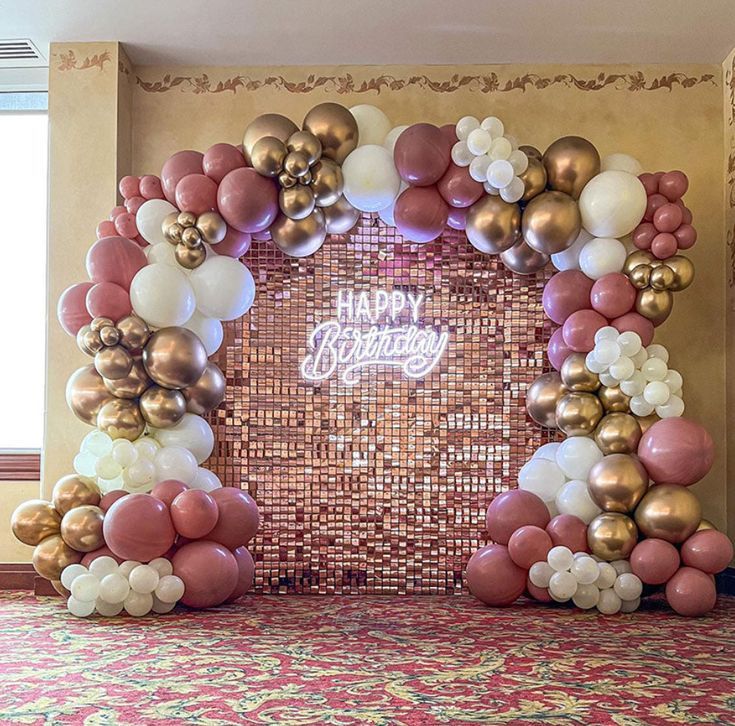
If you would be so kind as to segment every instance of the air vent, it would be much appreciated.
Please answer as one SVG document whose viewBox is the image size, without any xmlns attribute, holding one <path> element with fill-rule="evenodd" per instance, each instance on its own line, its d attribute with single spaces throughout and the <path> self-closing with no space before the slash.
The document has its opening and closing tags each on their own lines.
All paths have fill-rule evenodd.
<svg viewBox="0 0 735 726">
<path fill-rule="evenodd" d="M 0 40 L 0 68 L 15 68 L 45 66 L 46 62 L 36 46 L 28 39 L 11 39 L 7 40 Z"/>
</svg>

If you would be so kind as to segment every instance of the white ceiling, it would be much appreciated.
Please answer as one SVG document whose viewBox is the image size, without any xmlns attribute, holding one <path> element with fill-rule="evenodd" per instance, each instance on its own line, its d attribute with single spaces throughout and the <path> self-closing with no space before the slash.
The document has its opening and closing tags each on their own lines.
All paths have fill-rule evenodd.
<svg viewBox="0 0 735 726">
<path fill-rule="evenodd" d="M 0 0 L 0 38 L 29 38 L 46 54 L 50 41 L 123 40 L 135 64 L 258 65 L 345 64 L 564 63 L 720 63 L 735 44 L 735 3 L 731 0 L 333 0 L 329 2 L 314 0 Z"/>
</svg>

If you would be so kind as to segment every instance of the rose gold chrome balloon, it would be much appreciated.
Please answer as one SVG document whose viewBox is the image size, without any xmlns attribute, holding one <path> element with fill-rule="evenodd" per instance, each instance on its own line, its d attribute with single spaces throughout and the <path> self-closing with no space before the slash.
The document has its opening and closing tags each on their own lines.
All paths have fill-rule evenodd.
<svg viewBox="0 0 735 726">
<path fill-rule="evenodd" d="M 103 535 L 103 527 L 104 511 L 97 506 L 89 505 L 82 505 L 74 508 L 67 512 L 62 519 L 60 532 L 62 538 L 67 545 L 78 552 L 90 552 L 100 548 L 105 543 Z"/>
<path fill-rule="evenodd" d="M 466 225 L 466 235 L 471 244 L 480 251 L 487 254 L 499 254 L 513 247 L 520 240 L 521 214 L 520 209 L 517 204 L 510 204 L 495 196 L 488 195 L 483 197 L 469 208 Z"/>
<path fill-rule="evenodd" d="M 99 505 L 101 494 L 97 485 L 94 481 L 73 474 L 62 477 L 55 483 L 52 493 L 52 503 L 59 515 L 63 516 L 73 508 L 85 505 Z"/>
<path fill-rule="evenodd" d="M 67 382 L 66 393 L 66 403 L 79 419 L 92 426 L 96 425 L 98 412 L 102 406 L 114 398 L 105 387 L 103 379 L 95 369 L 94 365 L 90 364 L 81 368 L 74 372 Z"/>
<path fill-rule="evenodd" d="M 206 367 L 208 362 L 205 348 L 197 336 L 186 328 L 173 326 L 160 329 L 151 336 L 143 352 L 143 363 L 147 373 L 154 382 L 166 388 L 177 389 L 193 385 L 200 378 Z"/>
<path fill-rule="evenodd" d="M 243 147 L 246 160 L 251 164 L 251 153 L 255 143 L 264 137 L 274 137 L 285 144 L 288 138 L 299 129 L 294 122 L 282 115 L 273 113 L 269 113 L 260 115 L 251 122 L 246 129 L 243 141 Z"/>
<path fill-rule="evenodd" d="M 627 513 L 633 511 L 646 492 L 649 481 L 647 472 L 637 458 L 626 454 L 619 453 L 607 455 L 593 466 L 588 477 L 588 489 L 591 497 L 600 508 L 608 512 Z"/>
<path fill-rule="evenodd" d="M 176 424 L 186 412 L 186 399 L 181 391 L 168 389 L 154 385 L 146 390 L 141 397 L 139 403 L 141 413 L 146 422 L 155 428 L 167 428 Z"/>
<path fill-rule="evenodd" d="M 336 203 L 340 198 L 343 192 L 344 182 L 341 167 L 334 162 L 328 159 L 322 159 L 311 168 L 312 176 L 310 187 L 313 192 L 317 207 L 328 207 Z"/>
<path fill-rule="evenodd" d="M 701 520 L 701 506 L 695 494 L 687 488 L 679 485 L 665 484 L 658 484 L 649 489 L 635 511 L 635 520 L 641 532 L 648 537 L 663 539 L 674 544 L 683 543 L 697 528 Z"/>
<path fill-rule="evenodd" d="M 524 238 L 531 247 L 544 254 L 552 255 L 568 249 L 576 240 L 581 229 L 581 215 L 576 201 L 570 196 L 558 191 L 548 191 L 535 196 L 527 205 L 523 213 L 522 228 Z"/>
<path fill-rule="evenodd" d="M 135 358 L 130 373 L 125 378 L 114 380 L 105 380 L 104 384 L 107 390 L 114 396 L 118 398 L 131 399 L 138 398 L 152 383 L 145 370 L 141 358 Z"/>
<path fill-rule="evenodd" d="M 500 254 L 501 260 L 506 267 L 513 272 L 520 275 L 529 275 L 537 273 L 547 265 L 550 259 L 548 255 L 542 254 L 528 246 L 522 238 L 514 246 Z"/>
<path fill-rule="evenodd" d="M 638 541 L 638 530 L 632 519 L 624 514 L 611 512 L 605 512 L 592 520 L 588 526 L 587 535 L 588 544 L 592 553 L 606 561 L 614 561 L 628 558 Z"/>
<path fill-rule="evenodd" d="M 557 140 L 550 145 L 543 156 L 543 162 L 547 173 L 549 187 L 554 190 L 561 191 L 575 199 L 578 199 L 585 185 L 596 175 L 600 172 L 601 161 L 597 149 L 586 139 L 576 136 L 567 136 Z"/>
<path fill-rule="evenodd" d="M 219 244 L 225 238 L 227 231 L 227 226 L 221 215 L 217 212 L 209 211 L 202 214 L 197 218 L 196 227 L 204 241 L 211 245 Z"/>
<path fill-rule="evenodd" d="M 116 326 L 121 335 L 121 345 L 131 351 L 142 349 L 150 336 L 150 330 L 145 322 L 140 318 L 135 315 L 129 315 L 119 321 Z"/>
<path fill-rule="evenodd" d="M 99 430 L 108 435 L 113 439 L 124 438 L 134 442 L 145 431 L 145 424 L 136 401 L 121 399 L 113 399 L 102 407 L 98 413 L 97 424 Z"/>
<path fill-rule="evenodd" d="M 259 174 L 269 177 L 276 177 L 282 172 L 284 164 L 288 151 L 284 143 L 279 139 L 272 136 L 265 136 L 257 141 L 252 148 L 251 159 L 252 166 Z"/>
<path fill-rule="evenodd" d="M 46 538 L 35 547 L 32 558 L 33 565 L 38 574 L 49 580 L 59 580 L 62 570 L 69 565 L 79 563 L 84 554 L 73 549 L 66 544 L 61 536 L 57 534 Z"/>
<path fill-rule="evenodd" d="M 132 355 L 122 346 L 113 346 L 104 348 L 98 352 L 95 356 L 94 364 L 97 371 L 103 378 L 110 380 L 117 380 L 125 377 L 130 373 L 133 363 Z"/>
<path fill-rule="evenodd" d="M 524 193 L 520 201 L 527 202 L 546 190 L 547 176 L 545 168 L 541 160 L 528 156 L 528 167 L 519 177 L 524 184 Z"/>
<path fill-rule="evenodd" d="M 526 408 L 530 417 L 540 425 L 552 428 L 556 426 L 556 409 L 559 399 L 565 394 L 566 390 L 558 373 L 554 372 L 541 374 L 529 387 L 526 394 Z"/>
<path fill-rule="evenodd" d="M 183 389 L 182 393 L 186 400 L 186 410 L 197 415 L 204 415 L 216 407 L 224 400 L 226 383 L 223 373 L 216 364 L 210 362 L 201 377 L 193 386 Z"/>
<path fill-rule="evenodd" d="M 602 418 L 595 431 L 594 438 L 603 454 L 635 454 L 642 435 L 640 426 L 635 417 L 626 413 L 609 413 Z"/>
<path fill-rule="evenodd" d="M 282 214 L 278 216 L 270 229 L 271 234 L 275 243 L 282 252 L 289 256 L 296 257 L 304 257 L 315 253 L 322 245 L 326 237 L 326 225 L 324 215 L 321 209 L 316 209 L 307 217 L 300 220 L 293 220 Z"/>
<path fill-rule="evenodd" d="M 37 545 L 46 538 L 59 533 L 61 517 L 50 502 L 38 499 L 24 502 L 16 508 L 11 517 L 11 528 L 14 536 L 25 544 L 33 546 Z"/>
<path fill-rule="evenodd" d="M 581 353 L 572 353 L 567 357 L 562 365 L 560 372 L 562 380 L 567 389 L 571 391 L 586 392 L 594 392 L 599 389 L 600 385 L 599 376 L 588 369 L 585 363 L 586 355 Z"/>
<path fill-rule="evenodd" d="M 577 392 L 568 392 L 559 399 L 556 408 L 556 424 L 559 429 L 568 436 L 590 436 L 602 417 L 603 410 L 598 398 L 591 393 Z"/>
<path fill-rule="evenodd" d="M 313 107 L 307 114 L 302 124 L 304 129 L 312 133 L 321 143 L 323 156 L 341 164 L 350 152 L 358 146 L 358 127 L 355 119 L 348 109 L 339 104 L 328 102 Z"/>
</svg>

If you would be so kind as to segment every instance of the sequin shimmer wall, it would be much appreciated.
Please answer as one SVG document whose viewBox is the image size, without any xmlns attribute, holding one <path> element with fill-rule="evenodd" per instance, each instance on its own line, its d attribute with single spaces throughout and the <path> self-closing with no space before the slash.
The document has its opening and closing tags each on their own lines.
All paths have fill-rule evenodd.
<svg viewBox="0 0 735 726">
<path fill-rule="evenodd" d="M 367 216 L 351 235 L 330 237 L 315 256 L 301 260 L 284 256 L 270 243 L 255 242 L 244 259 L 257 283 L 256 304 L 240 321 L 228 325 L 218 361 L 227 374 L 227 399 L 211 419 L 218 444 L 210 464 L 226 485 L 247 487 L 260 505 L 262 528 L 250 547 L 256 560 L 256 590 L 267 593 L 446 594 L 462 592 L 462 571 L 470 555 L 484 540 L 484 512 L 493 494 L 514 486 L 519 467 L 549 435 L 527 419 L 523 402 L 524 389 L 544 368 L 544 351 L 551 329 L 540 304 L 545 276 L 526 277 L 510 274 L 496 258 L 475 252 L 462 233 L 449 232 L 429 246 L 405 244 L 377 220 Z M 337 376 L 315 384 L 304 379 L 300 371 L 310 333 L 318 323 L 335 317 L 335 301 L 339 289 L 370 293 L 378 289 L 423 293 L 425 297 L 419 323 L 449 333 L 449 343 L 438 365 L 422 380 L 408 379 L 398 367 L 363 368 L 358 384 L 349 387 Z"/>
</svg>

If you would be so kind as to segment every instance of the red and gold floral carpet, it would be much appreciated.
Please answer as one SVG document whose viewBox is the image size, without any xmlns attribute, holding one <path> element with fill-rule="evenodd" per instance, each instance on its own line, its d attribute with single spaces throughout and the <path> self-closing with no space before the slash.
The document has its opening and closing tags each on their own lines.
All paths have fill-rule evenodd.
<svg viewBox="0 0 735 726">
<path fill-rule="evenodd" d="M 527 603 L 505 610 L 489 610 L 469 597 L 366 598 L 362 597 L 255 596 L 208 614 L 185 611 L 147 619 L 77 620 L 66 613 L 61 600 L 6 593 L 0 596 L 0 724 L 340 724 L 614 724 L 621 726 L 668 724 L 734 724 L 735 716 L 735 600 L 723 598 L 714 613 L 697 621 L 679 618 L 655 603 L 636 615 L 608 617 Z"/>
</svg>

